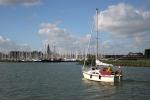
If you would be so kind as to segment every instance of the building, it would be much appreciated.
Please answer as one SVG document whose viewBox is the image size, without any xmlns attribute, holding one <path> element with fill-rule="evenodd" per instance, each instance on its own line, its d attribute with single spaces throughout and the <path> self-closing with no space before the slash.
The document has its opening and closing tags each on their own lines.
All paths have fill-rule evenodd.
<svg viewBox="0 0 150 100">
<path fill-rule="evenodd" d="M 144 57 L 146 58 L 150 58 L 150 49 L 145 49 Z"/>
<path fill-rule="evenodd" d="M 129 52 L 128 54 L 122 57 L 122 59 L 132 60 L 143 59 L 144 57 L 143 53 L 139 52 L 137 53 Z"/>
<path fill-rule="evenodd" d="M 104 55 L 103 54 L 104 58 L 109 59 L 118 59 L 123 57 L 125 55 Z"/>
<path fill-rule="evenodd" d="M 12 61 L 38 61 L 43 59 L 43 53 L 39 51 L 31 51 L 33 52 L 25 51 L 10 51 L 9 56 L 9 60 Z"/>
<path fill-rule="evenodd" d="M 43 54 L 42 52 L 38 51 L 35 51 L 31 52 L 31 57 L 33 61 L 38 61 L 42 60 L 44 55 Z"/>
<path fill-rule="evenodd" d="M 0 52 L 0 61 L 8 61 L 9 59 L 9 55 L 5 53 Z"/>
<path fill-rule="evenodd" d="M 47 55 L 46 53 L 47 57 L 48 60 L 51 59 L 51 52 L 49 44 L 47 46 Z"/>
</svg>

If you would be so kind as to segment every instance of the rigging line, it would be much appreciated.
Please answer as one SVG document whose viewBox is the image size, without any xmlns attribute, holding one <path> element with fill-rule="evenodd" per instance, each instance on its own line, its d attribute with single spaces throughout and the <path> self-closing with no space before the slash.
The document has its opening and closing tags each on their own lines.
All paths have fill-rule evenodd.
<svg viewBox="0 0 150 100">
<path fill-rule="evenodd" d="M 98 22 L 98 16 L 99 12 L 97 7 L 96 10 L 96 34 L 97 38 L 95 39 L 97 39 L 96 44 L 96 59 L 98 59 L 98 48 L 99 50 L 98 45 L 98 41 L 99 43 L 98 38 L 99 38 L 98 35 L 99 31 L 98 28 L 99 23 Z"/>
<path fill-rule="evenodd" d="M 90 47 L 91 39 L 91 34 L 90 37 L 88 44 L 88 46 L 84 59 L 83 69 L 85 66 L 86 58 Z"/>
<path fill-rule="evenodd" d="M 87 55 L 90 47 L 91 39 L 92 36 L 91 35 L 93 31 L 93 29 L 89 30 L 91 31 L 90 34 L 90 38 L 88 42 L 88 47 L 86 51 L 86 53 L 84 59 L 83 69 L 84 69 L 86 60 Z"/>
</svg>

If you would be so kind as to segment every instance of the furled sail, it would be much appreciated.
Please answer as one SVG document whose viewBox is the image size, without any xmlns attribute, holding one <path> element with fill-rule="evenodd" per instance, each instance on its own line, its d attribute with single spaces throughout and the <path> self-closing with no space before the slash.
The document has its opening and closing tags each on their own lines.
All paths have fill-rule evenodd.
<svg viewBox="0 0 150 100">
<path fill-rule="evenodd" d="M 104 63 L 100 61 L 97 59 L 96 60 L 96 65 L 103 66 L 114 66 L 111 64 Z"/>
</svg>

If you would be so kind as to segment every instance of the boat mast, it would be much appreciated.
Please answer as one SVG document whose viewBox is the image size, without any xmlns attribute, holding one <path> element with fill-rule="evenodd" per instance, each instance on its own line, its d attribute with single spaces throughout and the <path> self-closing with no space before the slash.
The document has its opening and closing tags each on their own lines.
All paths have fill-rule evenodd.
<svg viewBox="0 0 150 100">
<path fill-rule="evenodd" d="M 96 31 L 97 35 L 96 40 L 97 40 L 96 49 L 96 59 L 98 59 L 98 8 L 96 8 Z"/>
</svg>

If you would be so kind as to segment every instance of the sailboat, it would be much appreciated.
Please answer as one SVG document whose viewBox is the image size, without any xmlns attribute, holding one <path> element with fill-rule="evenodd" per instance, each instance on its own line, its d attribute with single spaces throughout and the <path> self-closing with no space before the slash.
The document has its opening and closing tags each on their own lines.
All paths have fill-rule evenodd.
<svg viewBox="0 0 150 100">
<path fill-rule="evenodd" d="M 84 67 L 86 66 L 85 61 L 84 63 L 82 71 L 83 75 L 84 78 L 89 80 L 101 82 L 120 82 L 122 78 L 123 74 L 122 76 L 122 72 L 120 66 L 117 68 L 116 69 L 118 70 L 114 70 L 114 67 L 118 67 L 116 66 L 111 65 L 113 64 L 109 64 L 105 63 L 98 59 L 98 9 L 96 9 L 97 23 L 96 22 L 97 26 L 97 33 L 96 31 L 97 35 L 97 39 L 96 48 L 95 63 L 95 66 L 92 66 L 89 68 Z"/>
</svg>

